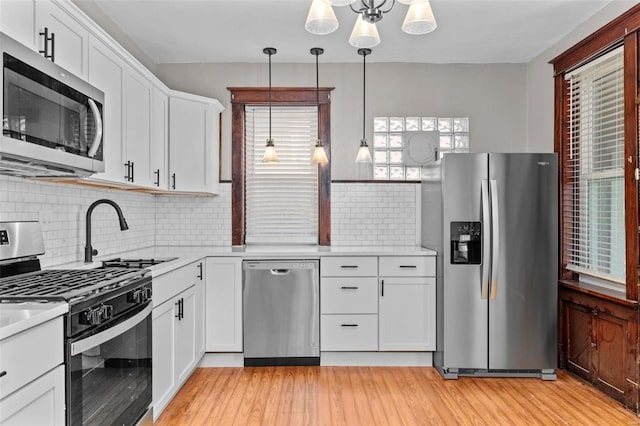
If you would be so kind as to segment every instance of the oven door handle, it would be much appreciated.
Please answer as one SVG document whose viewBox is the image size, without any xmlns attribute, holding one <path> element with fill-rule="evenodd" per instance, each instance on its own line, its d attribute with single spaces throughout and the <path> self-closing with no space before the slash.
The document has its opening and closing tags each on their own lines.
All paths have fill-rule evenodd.
<svg viewBox="0 0 640 426">
<path fill-rule="evenodd" d="M 78 341 L 71 343 L 70 354 L 74 356 L 94 347 L 101 345 L 135 327 L 147 317 L 152 311 L 152 307 L 149 303 L 143 310 L 130 318 L 122 322 L 99 333 Z"/>
</svg>

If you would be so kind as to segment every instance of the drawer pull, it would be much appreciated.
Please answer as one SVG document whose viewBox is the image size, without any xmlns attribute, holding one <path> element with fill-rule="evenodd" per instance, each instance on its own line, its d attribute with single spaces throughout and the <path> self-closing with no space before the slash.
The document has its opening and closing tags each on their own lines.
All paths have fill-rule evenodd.
<svg viewBox="0 0 640 426">
<path fill-rule="evenodd" d="M 358 267 L 358 265 L 341 265 L 341 268 L 344 269 L 357 269 Z"/>
<path fill-rule="evenodd" d="M 411 269 L 415 269 L 418 267 L 415 265 L 399 265 L 400 268 Z"/>
<path fill-rule="evenodd" d="M 2 377 L 6 375 L 7 373 L 6 371 L 2 371 L 1 373 L 0 371 L 0 377 Z"/>
<path fill-rule="evenodd" d="M 356 290 L 360 288 L 356 286 L 355 286 L 341 286 L 341 289 L 344 290 Z"/>
<path fill-rule="evenodd" d="M 356 327 L 359 325 L 357 324 L 341 324 L 341 327 Z"/>
</svg>

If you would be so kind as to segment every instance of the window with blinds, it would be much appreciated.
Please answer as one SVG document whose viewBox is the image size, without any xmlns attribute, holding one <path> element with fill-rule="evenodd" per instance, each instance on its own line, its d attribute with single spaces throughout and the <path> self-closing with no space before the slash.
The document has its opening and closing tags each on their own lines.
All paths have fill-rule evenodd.
<svg viewBox="0 0 640 426">
<path fill-rule="evenodd" d="M 621 283 L 625 283 L 624 177 L 624 151 L 623 46 L 567 74 L 569 109 L 569 122 L 568 171 L 569 199 L 565 199 L 569 215 L 569 241 L 566 246 L 568 263 L 567 268 L 583 274 Z"/>
<path fill-rule="evenodd" d="M 267 106 L 246 106 L 245 111 L 245 186 L 245 208 L 246 244 L 318 244 L 318 182 L 317 165 L 312 163 L 311 158 L 317 138 L 317 107 L 313 106 L 272 107 L 272 135 L 279 159 L 279 163 L 262 163 L 266 139 L 269 134 L 269 110 Z"/>
</svg>

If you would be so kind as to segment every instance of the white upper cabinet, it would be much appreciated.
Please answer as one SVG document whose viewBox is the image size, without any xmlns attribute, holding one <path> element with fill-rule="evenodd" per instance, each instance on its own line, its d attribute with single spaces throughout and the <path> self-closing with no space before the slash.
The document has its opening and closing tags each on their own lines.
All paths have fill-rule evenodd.
<svg viewBox="0 0 640 426">
<path fill-rule="evenodd" d="M 125 145 L 126 149 L 122 164 L 125 168 L 125 181 L 134 184 L 151 188 L 150 163 L 150 152 L 151 110 L 152 88 L 149 82 L 132 69 L 128 71 L 125 82 L 125 100 L 124 104 L 125 114 Z"/>
<path fill-rule="evenodd" d="M 123 155 L 123 101 L 124 81 L 126 73 L 126 64 L 117 54 L 95 37 L 91 37 L 89 55 L 89 82 L 105 93 L 104 118 L 104 135 L 103 152 L 105 167 L 105 171 L 93 176 L 94 178 L 114 182 L 124 182 L 123 165 L 122 161 Z"/>
<path fill-rule="evenodd" d="M 0 3 L 0 19 L 1 31 L 28 47 L 34 50 L 36 50 L 35 11 L 35 0 L 2 0 Z"/>
<path fill-rule="evenodd" d="M 36 1 L 35 11 L 36 47 L 38 51 L 46 51 L 45 55 L 49 57 L 57 64 L 79 77 L 87 78 L 88 72 L 88 57 L 89 31 L 71 14 L 49 1 Z M 46 40 L 44 34 L 46 30 L 48 36 Z"/>
<path fill-rule="evenodd" d="M 151 102 L 151 128 L 150 151 L 150 164 L 151 182 L 154 187 L 165 190 L 168 189 L 168 95 L 156 87 L 154 87 Z"/>
<path fill-rule="evenodd" d="M 218 192 L 219 120 L 219 115 L 224 109 L 217 100 L 175 91 L 170 91 L 169 128 L 169 165 L 170 169 L 169 184 L 171 190 L 183 192 L 201 192 L 214 194 Z"/>
</svg>

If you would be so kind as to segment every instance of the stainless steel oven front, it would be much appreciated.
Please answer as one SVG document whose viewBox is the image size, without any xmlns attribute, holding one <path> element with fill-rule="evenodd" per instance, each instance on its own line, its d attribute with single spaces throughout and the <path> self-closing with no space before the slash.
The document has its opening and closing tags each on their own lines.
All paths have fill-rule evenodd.
<svg viewBox="0 0 640 426">
<path fill-rule="evenodd" d="M 93 424 L 98 425 L 132 425 L 141 419 L 150 408 L 152 397 L 152 363 L 151 316 L 152 306 L 149 302 L 115 320 L 107 322 L 97 329 L 93 329 L 66 341 L 67 407 L 67 425 Z"/>
</svg>

